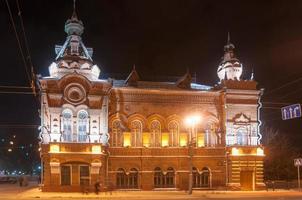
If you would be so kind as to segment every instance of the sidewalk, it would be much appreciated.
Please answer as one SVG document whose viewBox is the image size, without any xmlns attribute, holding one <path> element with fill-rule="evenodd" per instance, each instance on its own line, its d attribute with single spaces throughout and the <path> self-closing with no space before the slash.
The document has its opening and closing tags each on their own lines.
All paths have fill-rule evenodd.
<svg viewBox="0 0 302 200">
<path fill-rule="evenodd" d="M 302 200 L 302 192 L 297 191 L 293 190 L 284 190 L 268 191 L 270 192 L 264 191 L 193 191 L 193 195 L 189 195 L 184 191 L 114 191 L 110 196 L 110 192 L 106 193 L 102 192 L 98 195 L 93 193 L 89 193 L 88 195 L 80 193 L 73 193 L 51 192 L 42 192 L 37 188 L 32 188 L 20 193 L 17 198 L 62 198 L 85 199 L 94 199 L 98 198 L 103 199 L 118 199 L 116 198 L 123 199 L 127 198 L 144 199 L 167 199 L 171 198 L 176 199 L 195 199 L 203 197 L 206 198 L 230 198 L 234 197 L 238 198 L 243 197 L 241 198 L 248 197 L 263 197 L 268 196 L 266 197 L 288 196 L 301 196 Z"/>
</svg>

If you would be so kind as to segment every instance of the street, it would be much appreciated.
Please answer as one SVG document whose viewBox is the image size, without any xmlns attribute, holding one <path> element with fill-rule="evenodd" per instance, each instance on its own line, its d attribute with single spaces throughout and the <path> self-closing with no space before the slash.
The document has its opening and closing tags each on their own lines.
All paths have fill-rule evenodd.
<svg viewBox="0 0 302 200">
<path fill-rule="evenodd" d="M 150 199 L 158 200 L 165 199 L 163 200 L 192 199 L 208 199 L 215 200 L 226 199 L 263 200 L 302 200 L 302 192 L 291 190 L 264 191 L 198 191 L 193 191 L 193 195 L 189 195 L 182 191 L 115 191 L 111 194 L 107 193 L 101 193 L 98 195 L 91 193 L 87 195 L 79 193 L 75 193 L 41 192 L 37 186 L 33 184 L 27 187 L 20 187 L 16 184 L 2 184 L 0 187 L 0 200 L 6 200 L 21 199 L 25 200 L 42 199 L 44 200 L 57 199 L 61 200 L 66 199 L 94 199 L 98 200 L 115 199 L 129 199 L 140 200 L 145 199 L 152 200 Z"/>
</svg>

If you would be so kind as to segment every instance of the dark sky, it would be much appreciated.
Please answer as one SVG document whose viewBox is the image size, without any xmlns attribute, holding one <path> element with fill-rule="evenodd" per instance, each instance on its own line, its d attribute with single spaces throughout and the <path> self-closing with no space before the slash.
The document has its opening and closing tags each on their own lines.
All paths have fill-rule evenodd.
<svg viewBox="0 0 302 200">
<path fill-rule="evenodd" d="M 239 1 L 162 0 L 77 0 L 77 12 L 85 27 L 83 39 L 86 46 L 94 48 L 94 62 L 100 66 L 103 74 L 118 74 L 126 77 L 134 63 L 142 77 L 159 76 L 180 76 L 189 68 L 192 73 L 196 73 L 198 82 L 211 85 L 217 83 L 218 79 L 216 72 L 227 38 L 227 31 L 231 32 L 231 41 L 236 45 L 236 52 L 244 67 L 244 78 L 250 77 L 251 71 L 255 71 L 255 78 L 259 83 L 259 88 L 264 88 L 268 94 L 264 96 L 264 102 L 276 102 L 301 103 L 302 81 L 296 83 L 277 91 L 270 91 L 300 77 L 302 72 L 302 1 L 252 0 Z M 63 44 L 66 36 L 64 32 L 64 23 L 72 14 L 72 0 L 19 0 L 32 59 L 36 73 L 48 76 L 48 67 L 55 57 L 54 44 Z M 5 0 L 1 0 L 0 5 L 0 47 L 1 62 L 0 85 L 11 85 L 28 86 L 24 69 L 10 20 Z M 16 95 L 0 94 L 0 134 L 7 134 L 13 132 L 22 135 L 31 135 L 31 139 L 37 135 L 37 131 L 27 129 L 1 128 L 1 124 L 38 124 L 37 107 L 33 97 L 29 95 Z M 282 104 L 265 104 L 266 107 L 273 107 L 276 109 L 262 109 L 262 115 L 266 124 L 280 130 L 292 138 L 298 137 L 300 141 L 297 145 L 302 144 L 301 119 L 286 121 L 281 121 L 279 108 Z M 18 31 L 21 35 L 20 23 L 17 13 L 16 1 L 9 0 Z"/>
</svg>

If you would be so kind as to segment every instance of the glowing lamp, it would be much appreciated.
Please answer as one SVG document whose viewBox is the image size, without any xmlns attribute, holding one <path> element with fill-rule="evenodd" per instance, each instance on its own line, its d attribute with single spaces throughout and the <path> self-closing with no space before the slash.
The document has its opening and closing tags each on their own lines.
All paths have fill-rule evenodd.
<svg viewBox="0 0 302 200">
<path fill-rule="evenodd" d="M 91 150 L 92 152 L 92 153 L 96 154 L 100 154 L 101 152 L 101 146 L 99 145 L 93 145 Z"/>
<path fill-rule="evenodd" d="M 257 153 L 256 154 L 260 156 L 263 156 L 264 154 L 264 150 L 262 148 L 258 147 L 257 149 Z"/>
<path fill-rule="evenodd" d="M 59 145 L 55 144 L 51 144 L 53 145 L 50 145 L 50 152 L 53 153 L 59 153 L 60 151 L 60 149 Z"/>
<path fill-rule="evenodd" d="M 236 156 L 240 155 L 239 150 L 237 148 L 233 147 L 232 150 L 232 155 Z"/>
<path fill-rule="evenodd" d="M 193 115 L 191 116 L 190 116 L 185 119 L 185 123 L 189 126 L 194 126 L 200 122 L 201 118 L 199 115 Z"/>
</svg>

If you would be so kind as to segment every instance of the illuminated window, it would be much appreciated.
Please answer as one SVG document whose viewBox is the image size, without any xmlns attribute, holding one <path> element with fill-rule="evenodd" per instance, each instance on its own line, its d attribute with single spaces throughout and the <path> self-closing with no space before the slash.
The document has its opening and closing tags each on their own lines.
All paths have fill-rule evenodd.
<svg viewBox="0 0 302 200">
<path fill-rule="evenodd" d="M 188 137 L 187 133 L 181 133 L 180 136 L 180 146 L 182 147 L 187 146 Z"/>
<path fill-rule="evenodd" d="M 157 120 L 153 120 L 150 125 L 150 129 L 152 141 L 151 143 L 153 147 L 160 147 L 161 145 L 161 125 L 159 121 Z"/>
<path fill-rule="evenodd" d="M 170 132 L 169 141 L 169 146 L 178 146 L 179 136 L 179 126 L 177 122 L 176 121 L 172 121 L 168 124 L 169 134 Z"/>
<path fill-rule="evenodd" d="M 111 145 L 114 146 L 122 146 L 122 136 L 121 125 L 119 120 L 114 120 L 112 123 L 112 133 L 110 138 L 111 142 Z"/>
<path fill-rule="evenodd" d="M 56 153 L 60 152 L 60 149 L 59 145 L 55 144 L 51 144 L 50 147 L 50 152 L 52 153 Z"/>
<path fill-rule="evenodd" d="M 135 120 L 131 122 L 131 146 L 141 146 L 142 140 L 142 124 L 139 120 Z"/>
<path fill-rule="evenodd" d="M 123 135 L 123 146 L 126 147 L 131 146 L 131 142 L 132 144 L 131 139 L 131 133 L 129 132 L 124 132 Z"/>
<path fill-rule="evenodd" d="M 163 147 L 168 146 L 169 146 L 169 133 L 162 133 L 162 139 L 161 144 Z"/>
<path fill-rule="evenodd" d="M 248 138 L 247 129 L 245 128 L 239 128 L 236 134 L 236 140 L 237 138 L 236 143 L 238 145 L 243 145 L 241 146 L 248 145 Z"/>
<path fill-rule="evenodd" d="M 85 142 L 87 138 L 88 126 L 88 113 L 84 110 L 82 110 L 78 112 L 78 141 L 81 142 Z"/>
<path fill-rule="evenodd" d="M 65 109 L 62 113 L 62 120 L 63 136 L 63 140 L 69 142 L 73 141 L 72 140 L 72 111 L 69 109 Z"/>
<path fill-rule="evenodd" d="M 149 147 L 150 145 L 150 133 L 146 132 L 144 132 L 143 135 L 143 146 L 145 147 Z"/>
<path fill-rule="evenodd" d="M 99 145 L 93 145 L 91 151 L 93 153 L 100 154 L 101 152 L 101 146 Z"/>
<path fill-rule="evenodd" d="M 203 133 L 197 133 L 197 147 L 204 147 L 205 145 L 205 136 L 204 138 L 205 134 Z"/>
</svg>

